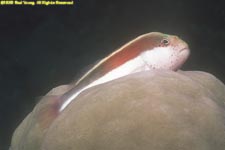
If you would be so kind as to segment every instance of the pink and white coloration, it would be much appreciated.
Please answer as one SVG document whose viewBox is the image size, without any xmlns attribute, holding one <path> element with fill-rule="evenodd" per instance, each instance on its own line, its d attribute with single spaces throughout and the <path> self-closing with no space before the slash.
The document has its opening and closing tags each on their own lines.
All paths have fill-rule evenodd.
<svg viewBox="0 0 225 150">
<path fill-rule="evenodd" d="M 80 93 L 89 88 L 124 76 L 134 73 L 144 71 L 155 69 L 178 70 L 182 66 L 189 56 L 190 52 L 188 45 L 182 40 L 176 36 L 170 35 L 165 34 L 157 32 L 152 32 L 140 36 L 126 44 L 102 60 L 85 74 L 82 78 L 78 80 L 74 88 L 69 91 L 60 97 L 59 112 L 63 111 L 67 107 L 71 101 L 75 100 L 75 99 Z"/>
</svg>

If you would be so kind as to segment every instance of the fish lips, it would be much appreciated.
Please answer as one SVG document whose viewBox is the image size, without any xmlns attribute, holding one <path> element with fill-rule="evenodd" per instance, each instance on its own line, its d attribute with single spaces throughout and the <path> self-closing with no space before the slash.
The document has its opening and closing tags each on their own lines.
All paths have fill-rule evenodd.
<svg viewBox="0 0 225 150">
<path fill-rule="evenodd" d="M 182 48 L 179 52 L 179 54 L 187 57 L 188 58 L 190 54 L 190 51 L 189 47 L 186 47 Z"/>
</svg>

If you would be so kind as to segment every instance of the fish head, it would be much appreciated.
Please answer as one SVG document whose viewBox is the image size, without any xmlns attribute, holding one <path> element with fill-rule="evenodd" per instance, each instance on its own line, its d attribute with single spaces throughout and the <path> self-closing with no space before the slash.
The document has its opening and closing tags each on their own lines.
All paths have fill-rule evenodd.
<svg viewBox="0 0 225 150">
<path fill-rule="evenodd" d="M 141 57 L 146 64 L 150 69 L 161 69 L 174 70 L 178 70 L 185 62 L 189 56 L 190 54 L 190 50 L 188 44 L 178 37 L 177 36 L 165 34 L 157 32 L 151 32 L 153 33 L 149 33 L 149 35 L 145 36 L 151 39 L 151 45 L 149 49 L 148 48 L 144 51 L 142 52 Z"/>
</svg>

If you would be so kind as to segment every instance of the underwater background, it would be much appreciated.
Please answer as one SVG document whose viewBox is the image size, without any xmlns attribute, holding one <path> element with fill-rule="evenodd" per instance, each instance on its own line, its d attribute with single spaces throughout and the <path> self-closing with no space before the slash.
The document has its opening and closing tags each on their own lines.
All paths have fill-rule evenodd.
<svg viewBox="0 0 225 150">
<path fill-rule="evenodd" d="M 74 0 L 75 5 L 69 6 L 0 6 L 0 89 L 0 150 L 8 149 L 13 132 L 19 124 L 32 109 L 40 97 L 44 95 L 50 90 L 58 85 L 67 84 L 73 80 L 82 73 L 83 68 L 95 62 L 137 36 L 145 33 L 155 31 L 178 35 L 180 37 L 189 44 L 191 51 L 191 56 L 183 67 L 182 70 L 199 70 L 211 73 L 225 83 L 225 1 L 221 0 L 214 1 L 192 0 L 185 1 L 179 0 L 159 0 L 155 1 L 147 0 L 115 0 L 111 1 L 101 0 Z"/>
</svg>

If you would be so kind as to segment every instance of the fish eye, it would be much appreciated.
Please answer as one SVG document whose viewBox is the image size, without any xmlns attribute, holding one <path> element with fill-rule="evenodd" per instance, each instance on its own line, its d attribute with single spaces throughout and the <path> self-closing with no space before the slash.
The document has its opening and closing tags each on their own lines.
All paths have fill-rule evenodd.
<svg viewBox="0 0 225 150">
<path fill-rule="evenodd" d="M 169 40 L 168 39 L 164 39 L 160 42 L 165 46 L 169 45 Z"/>
</svg>

